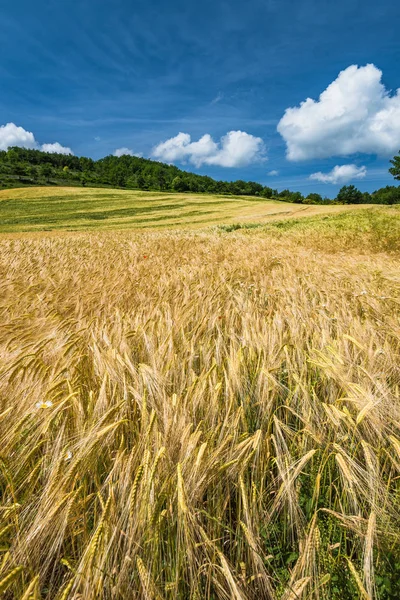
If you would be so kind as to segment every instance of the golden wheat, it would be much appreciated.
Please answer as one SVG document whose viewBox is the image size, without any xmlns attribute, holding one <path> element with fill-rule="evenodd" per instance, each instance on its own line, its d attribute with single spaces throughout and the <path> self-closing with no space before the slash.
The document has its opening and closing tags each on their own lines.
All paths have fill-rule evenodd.
<svg viewBox="0 0 400 600">
<path fill-rule="evenodd" d="M 0 238 L 0 587 L 6 599 L 34 598 L 72 600 L 147 598 L 180 599 L 339 599 L 376 596 L 375 575 L 387 576 L 397 559 L 400 518 L 400 355 L 399 272 L 397 260 L 389 255 L 373 253 L 314 251 L 296 239 L 260 234 L 103 232 Z"/>
</svg>

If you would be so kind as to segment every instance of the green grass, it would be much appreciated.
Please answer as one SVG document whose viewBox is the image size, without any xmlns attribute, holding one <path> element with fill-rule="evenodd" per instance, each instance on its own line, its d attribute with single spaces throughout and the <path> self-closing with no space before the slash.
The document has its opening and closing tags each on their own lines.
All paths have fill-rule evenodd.
<svg viewBox="0 0 400 600">
<path fill-rule="evenodd" d="M 119 190 L 107 190 L 100 188 L 63 188 L 35 187 L 0 191 L 0 233 L 71 230 L 166 228 L 195 228 L 219 225 L 231 225 L 238 222 L 244 227 L 254 222 L 258 224 L 280 219 L 294 218 L 347 211 L 359 207 L 329 206 L 307 206 L 288 203 L 256 197 L 165 193 Z"/>
<path fill-rule="evenodd" d="M 262 234 L 272 234 L 276 237 L 287 236 L 303 244 L 310 245 L 318 249 L 326 251 L 341 251 L 345 249 L 358 249 L 356 251 L 400 253 L 400 204 L 386 207 L 363 208 L 357 211 L 345 211 L 331 215 L 322 214 L 311 217 L 281 219 L 264 223 L 236 223 L 218 226 L 218 230 L 224 233 L 231 233 L 236 231 L 247 232 L 258 232 Z"/>
<path fill-rule="evenodd" d="M 220 218 L 226 218 L 229 212 L 240 215 L 248 209 L 261 204 L 272 205 L 274 202 L 251 198 L 211 196 L 206 195 L 166 194 L 146 192 L 111 190 L 105 193 L 103 189 L 73 189 L 29 188 L 31 189 L 6 190 L 0 194 L 0 232 L 75 229 L 142 227 L 157 225 L 176 226 L 183 222 L 204 220 L 204 216 L 211 221 L 216 221 Z"/>
</svg>

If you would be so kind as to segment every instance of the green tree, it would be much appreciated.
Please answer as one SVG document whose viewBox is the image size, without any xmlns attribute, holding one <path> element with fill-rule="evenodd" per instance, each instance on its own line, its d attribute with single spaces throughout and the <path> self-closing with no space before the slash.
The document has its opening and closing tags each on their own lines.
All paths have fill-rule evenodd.
<svg viewBox="0 0 400 600">
<path fill-rule="evenodd" d="M 14 147 L 8 149 L 7 154 L 8 161 L 11 163 L 17 163 L 20 159 L 18 151 L 18 149 Z"/>
<path fill-rule="evenodd" d="M 37 179 L 38 175 L 37 168 L 34 166 L 28 166 L 27 171 L 27 175 L 33 179 Z"/>
<path fill-rule="evenodd" d="M 362 194 L 363 198 L 362 203 L 368 204 L 372 202 L 372 198 L 370 193 L 369 192 L 365 192 Z"/>
<path fill-rule="evenodd" d="M 166 178 L 164 172 L 160 170 L 157 174 L 158 186 L 161 191 L 165 190 L 167 185 L 166 182 Z"/>
<path fill-rule="evenodd" d="M 304 199 L 303 194 L 302 196 L 301 192 L 291 192 L 289 197 L 289 201 L 295 203 L 302 203 Z"/>
<path fill-rule="evenodd" d="M 14 173 L 19 176 L 27 174 L 26 173 L 26 169 L 24 165 L 25 164 L 17 163 L 14 166 Z"/>
<path fill-rule="evenodd" d="M 179 175 L 172 180 L 172 186 L 173 190 L 180 192 L 182 192 L 186 190 L 187 188 L 186 183 Z"/>
<path fill-rule="evenodd" d="M 137 183 L 137 187 L 142 190 L 145 189 L 146 185 L 146 182 L 142 172 L 139 172 L 136 179 Z"/>
<path fill-rule="evenodd" d="M 393 166 L 394 167 L 389 168 L 389 172 L 392 174 L 395 179 L 400 180 L 400 150 L 398 155 L 397 155 L 390 161 Z"/>
<path fill-rule="evenodd" d="M 378 204 L 386 204 L 391 205 L 400 203 L 400 186 L 387 186 L 377 190 L 373 193 L 371 198 L 371 202 Z"/>
<path fill-rule="evenodd" d="M 52 169 L 50 165 L 45 163 L 41 165 L 40 170 L 41 175 L 47 182 L 52 173 Z"/>
<path fill-rule="evenodd" d="M 264 186 L 263 190 L 261 193 L 262 196 L 266 198 L 272 198 L 272 197 L 274 194 L 274 190 L 271 188 L 267 186 Z"/>
<path fill-rule="evenodd" d="M 354 185 L 344 185 L 340 190 L 336 198 L 336 200 L 342 204 L 359 204 L 363 202 L 363 195 L 361 191 L 357 189 Z"/>
<path fill-rule="evenodd" d="M 322 204 L 323 202 L 322 196 L 320 194 L 316 193 L 310 193 L 305 200 L 306 203 L 311 204 Z"/>
</svg>

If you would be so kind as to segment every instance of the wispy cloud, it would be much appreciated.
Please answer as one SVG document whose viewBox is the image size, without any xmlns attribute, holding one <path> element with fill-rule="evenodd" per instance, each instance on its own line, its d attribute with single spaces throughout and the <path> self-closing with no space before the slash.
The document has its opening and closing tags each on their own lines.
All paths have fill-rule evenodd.
<svg viewBox="0 0 400 600">
<path fill-rule="evenodd" d="M 213 99 L 210 104 L 213 105 L 218 103 L 223 99 L 223 95 L 220 91 Z"/>
</svg>

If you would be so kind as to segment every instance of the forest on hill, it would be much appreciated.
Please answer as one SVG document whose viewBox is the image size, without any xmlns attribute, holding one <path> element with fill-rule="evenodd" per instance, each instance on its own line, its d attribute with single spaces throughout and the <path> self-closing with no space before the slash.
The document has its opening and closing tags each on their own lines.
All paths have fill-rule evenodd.
<svg viewBox="0 0 400 600">
<path fill-rule="evenodd" d="M 395 204 L 400 203 L 400 186 L 387 186 L 372 193 L 362 192 L 352 185 L 343 186 L 335 199 L 323 198 L 320 194 L 312 193 L 305 196 L 300 192 L 286 189 L 280 191 L 256 182 L 239 180 L 230 182 L 215 180 L 211 177 L 181 170 L 176 166 L 134 156 L 126 155 L 118 157 L 110 155 L 98 160 L 78 156 L 44 152 L 40 150 L 11 147 L 0 152 L 0 189 L 36 185 L 106 187 L 158 191 L 166 191 L 257 196 L 302 204 L 330 204 L 334 202 L 342 204 Z M 396 156 L 392 162 L 394 166 L 390 171 L 396 179 L 397 160 Z"/>
</svg>

